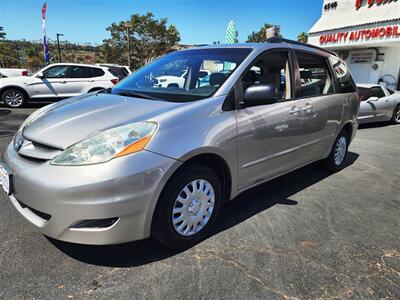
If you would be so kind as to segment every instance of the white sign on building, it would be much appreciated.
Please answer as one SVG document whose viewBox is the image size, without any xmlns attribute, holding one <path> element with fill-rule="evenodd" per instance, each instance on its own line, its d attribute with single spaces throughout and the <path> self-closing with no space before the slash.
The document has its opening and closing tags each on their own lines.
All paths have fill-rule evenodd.
<svg viewBox="0 0 400 300">
<path fill-rule="evenodd" d="M 347 63 L 357 83 L 382 83 L 393 89 L 400 89 L 400 0 L 324 0 L 322 6 L 322 13 L 320 18 L 309 32 L 309 43 L 337 52 Z"/>
</svg>

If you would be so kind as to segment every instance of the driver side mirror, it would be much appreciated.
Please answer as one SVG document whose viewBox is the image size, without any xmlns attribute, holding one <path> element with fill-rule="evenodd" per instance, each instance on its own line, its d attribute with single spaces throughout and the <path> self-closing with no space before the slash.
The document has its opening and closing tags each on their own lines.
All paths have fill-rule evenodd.
<svg viewBox="0 0 400 300">
<path fill-rule="evenodd" d="M 377 97 L 371 97 L 366 100 L 368 101 L 377 101 L 380 99 Z"/>
<path fill-rule="evenodd" d="M 41 72 L 39 72 L 36 76 L 36 77 L 41 79 L 45 78 L 44 74 Z"/>
<path fill-rule="evenodd" d="M 278 100 L 276 90 L 276 86 L 272 84 L 257 84 L 249 87 L 245 90 L 244 97 L 244 105 L 247 106 L 263 105 L 275 103 Z"/>
</svg>

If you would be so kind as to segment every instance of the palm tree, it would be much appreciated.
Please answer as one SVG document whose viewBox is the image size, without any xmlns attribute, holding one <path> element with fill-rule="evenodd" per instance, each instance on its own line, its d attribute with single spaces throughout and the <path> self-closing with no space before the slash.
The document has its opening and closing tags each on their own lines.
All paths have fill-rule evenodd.
<svg viewBox="0 0 400 300">
<path fill-rule="evenodd" d="M 302 32 L 298 35 L 297 40 L 298 41 L 303 43 L 307 43 L 308 41 L 308 34 L 306 32 Z"/>
<path fill-rule="evenodd" d="M 6 33 L 4 31 L 4 27 L 0 26 L 0 40 L 4 40 L 6 36 Z"/>
</svg>

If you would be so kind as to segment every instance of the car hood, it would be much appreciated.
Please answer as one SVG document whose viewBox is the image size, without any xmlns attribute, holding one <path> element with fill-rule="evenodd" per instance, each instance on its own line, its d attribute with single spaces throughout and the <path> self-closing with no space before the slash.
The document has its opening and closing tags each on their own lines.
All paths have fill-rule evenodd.
<svg viewBox="0 0 400 300">
<path fill-rule="evenodd" d="M 127 97 L 116 95 L 98 93 L 100 94 L 88 94 L 83 96 L 71 98 L 57 103 L 41 116 L 26 126 L 23 130 L 23 135 L 26 139 L 55 148 L 64 149 L 98 132 L 124 124 L 147 120 L 184 104 L 175 103 L 137 98 Z"/>
</svg>

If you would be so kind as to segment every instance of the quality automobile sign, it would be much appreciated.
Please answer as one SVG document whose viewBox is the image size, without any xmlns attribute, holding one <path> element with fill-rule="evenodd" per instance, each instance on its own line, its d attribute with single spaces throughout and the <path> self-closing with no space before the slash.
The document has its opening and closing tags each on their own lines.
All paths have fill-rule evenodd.
<svg viewBox="0 0 400 300">
<path fill-rule="evenodd" d="M 353 42 L 365 41 L 372 40 L 377 40 L 385 38 L 400 38 L 400 28 L 397 24 L 392 26 L 387 26 L 368 29 L 363 29 L 359 30 L 338 32 L 324 35 L 321 35 L 319 41 L 321 45 L 336 43 Z"/>
<path fill-rule="evenodd" d="M 368 2 L 368 7 L 370 8 L 375 5 L 373 4 L 379 5 L 388 4 L 386 3 L 395 2 L 398 0 L 364 0 Z M 356 0 L 356 9 L 362 8 L 361 7 L 364 1 L 362 0 Z"/>
</svg>

